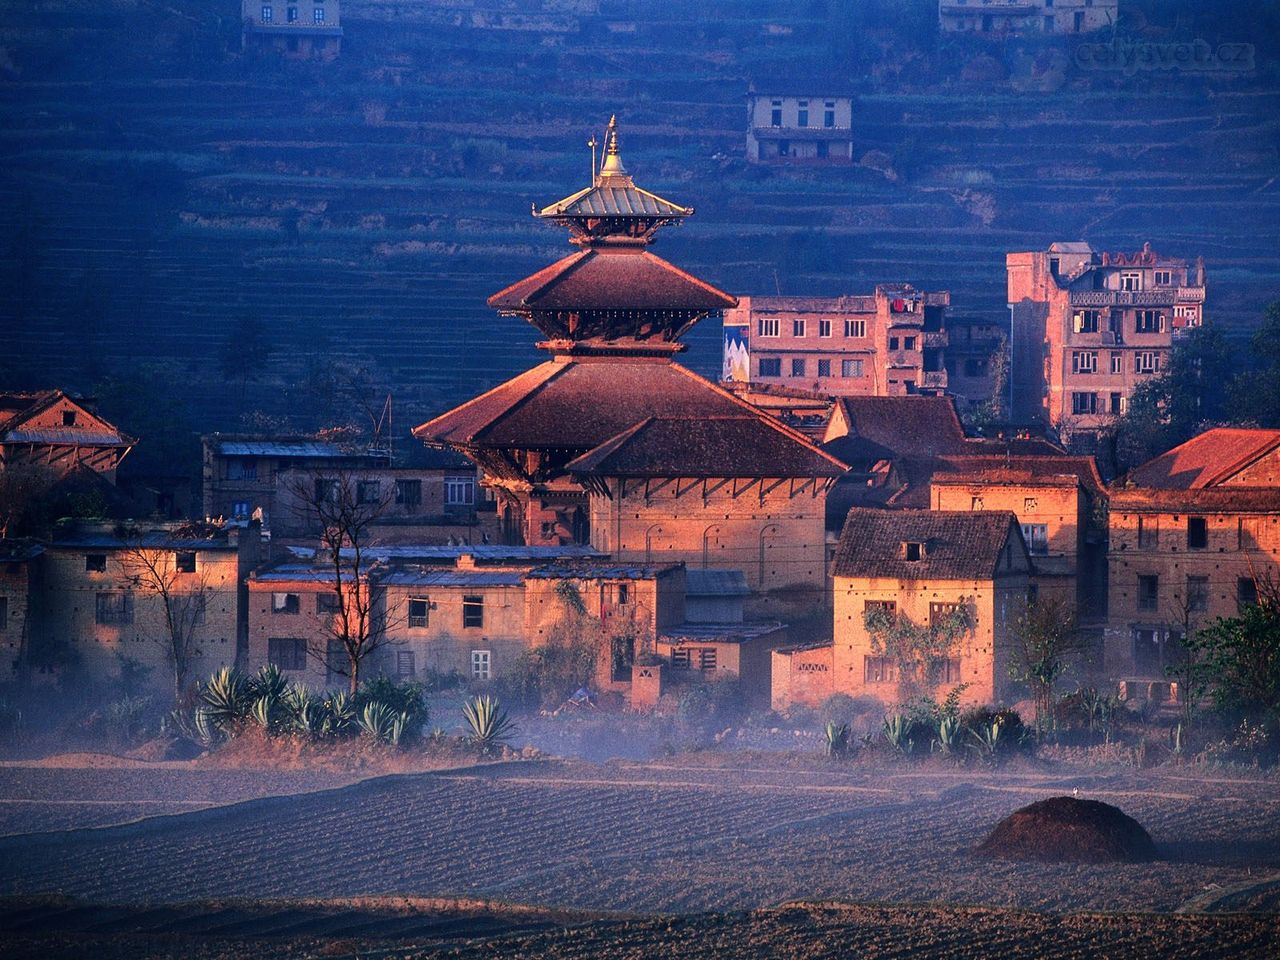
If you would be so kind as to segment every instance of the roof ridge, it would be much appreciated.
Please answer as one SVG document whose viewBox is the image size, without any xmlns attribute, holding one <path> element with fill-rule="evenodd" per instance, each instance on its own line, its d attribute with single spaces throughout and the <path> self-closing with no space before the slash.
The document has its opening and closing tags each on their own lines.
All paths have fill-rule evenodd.
<svg viewBox="0 0 1280 960">
<path fill-rule="evenodd" d="M 424 434 L 429 433 L 433 425 L 447 418 L 453 418 L 479 404 L 492 396 L 510 388 L 516 382 L 526 377 L 536 381 L 533 387 L 517 395 L 496 414 L 490 417 L 482 427 L 461 442 L 471 443 L 499 419 L 509 414 L 536 392 L 570 368 L 572 364 L 558 363 L 554 360 L 548 360 L 525 371 L 514 378 L 503 382 L 466 402 L 439 415 L 413 429 L 411 433 L 414 437 L 425 442 Z M 539 375 L 536 379 L 533 374 Z"/>
</svg>

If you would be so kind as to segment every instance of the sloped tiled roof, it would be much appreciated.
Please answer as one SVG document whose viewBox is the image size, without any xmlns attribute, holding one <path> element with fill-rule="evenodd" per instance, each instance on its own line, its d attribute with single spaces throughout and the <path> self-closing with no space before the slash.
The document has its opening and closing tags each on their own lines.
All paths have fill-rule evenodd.
<svg viewBox="0 0 1280 960">
<path fill-rule="evenodd" d="M 1155 489 L 1176 490 L 1204 489 L 1221 483 L 1280 445 L 1280 429 L 1213 428 L 1132 470 L 1123 481 L 1124 485 Z"/>
<path fill-rule="evenodd" d="M 691 567 L 686 570 L 686 596 L 707 597 L 723 597 L 750 596 L 744 571 Z"/>
<path fill-rule="evenodd" d="M 785 464 L 802 460 L 806 468 L 799 475 L 812 476 L 808 466 L 823 463 L 821 477 L 844 471 L 844 464 L 820 452 L 807 438 L 676 363 L 637 360 L 597 362 L 560 360 L 548 361 L 414 430 L 414 434 L 423 441 L 492 448 L 569 449 L 585 454 L 612 440 L 611 452 L 624 444 L 622 435 L 649 420 L 713 420 L 734 437 L 768 438 L 768 450 L 782 454 Z M 769 463 L 761 451 L 753 476 L 790 476 Z M 750 453 L 750 449 L 732 452 L 736 460 Z M 742 421 L 751 421 L 765 428 L 744 427 Z M 732 475 L 712 472 L 710 476 Z"/>
<path fill-rule="evenodd" d="M 834 575 L 838 577 L 876 578 L 911 580 L 941 579 L 946 580 L 988 579 L 995 575 L 1001 552 L 1007 540 L 1013 536 L 1021 553 L 1025 553 L 1015 515 L 1007 511 L 952 512 L 936 511 L 887 511 L 854 508 L 848 514 L 835 556 Z M 902 545 L 907 542 L 924 543 L 924 559 L 910 562 L 904 558 Z"/>
<path fill-rule="evenodd" d="M 641 248 L 587 249 L 570 255 L 492 295 L 487 303 L 498 311 L 521 313 L 537 310 L 577 311 L 606 310 L 681 310 L 704 311 L 724 309 L 736 305 L 737 299 Z"/>
<path fill-rule="evenodd" d="M 964 433 L 952 400 L 946 397 L 914 396 L 879 397 L 841 397 L 839 404 L 850 429 L 849 435 L 824 443 L 824 449 L 847 462 L 862 462 L 911 456 L 922 456 L 965 452 Z"/>
</svg>

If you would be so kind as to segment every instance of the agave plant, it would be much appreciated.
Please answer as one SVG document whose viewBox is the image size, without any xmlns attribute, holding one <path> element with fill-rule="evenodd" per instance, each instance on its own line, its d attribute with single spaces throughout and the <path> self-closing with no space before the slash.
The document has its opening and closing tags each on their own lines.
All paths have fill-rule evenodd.
<svg viewBox="0 0 1280 960">
<path fill-rule="evenodd" d="M 322 716 L 320 730 L 321 735 L 338 737 L 349 735 L 358 730 L 356 702 L 347 691 L 341 691 L 331 695 L 322 703 Z"/>
<path fill-rule="evenodd" d="M 224 667 L 215 673 L 200 691 L 201 704 L 196 713 L 196 726 L 210 735 L 202 738 L 211 740 L 219 736 L 233 736 L 248 719 L 253 702 L 249 684 L 239 672 L 232 668 Z"/>
<path fill-rule="evenodd" d="M 994 759 L 999 751 L 1003 749 L 1008 742 L 1008 738 L 1002 735 L 1003 725 L 1000 718 L 995 718 L 989 723 L 980 724 L 976 729 L 971 729 L 970 734 L 976 744 L 976 748 L 981 756 L 986 759 Z"/>
<path fill-rule="evenodd" d="M 411 716 L 406 711 L 397 711 L 382 701 L 372 701 L 367 703 L 357 719 L 357 724 L 362 732 L 380 742 L 398 746 L 411 722 Z"/>
<path fill-rule="evenodd" d="M 885 718 L 882 729 L 883 734 L 887 742 L 895 749 L 903 755 L 910 755 L 914 749 L 914 740 L 910 735 L 912 731 L 912 724 L 910 718 L 903 714 L 895 714 Z"/>
<path fill-rule="evenodd" d="M 320 734 L 324 716 L 323 705 L 304 684 L 291 684 L 279 700 L 283 715 L 282 721 L 292 732 L 307 736 L 315 736 Z"/>
<path fill-rule="evenodd" d="M 937 736 L 933 742 L 933 749 L 945 756 L 952 756 L 959 745 L 962 727 L 958 717 L 951 715 L 944 715 L 939 719 Z"/>
<path fill-rule="evenodd" d="M 265 698 L 273 705 L 283 697 L 288 689 L 290 682 L 281 669 L 275 663 L 267 663 L 248 682 L 250 694 L 255 700 Z"/>
<path fill-rule="evenodd" d="M 827 757 L 845 757 L 849 751 L 850 735 L 850 724 L 833 721 L 827 721 L 824 730 L 824 744 Z"/>
<path fill-rule="evenodd" d="M 470 730 L 469 740 L 481 749 L 482 753 L 489 754 L 509 740 L 516 730 L 516 726 L 496 698 L 488 695 L 473 697 L 463 705 L 463 715 Z"/>
</svg>

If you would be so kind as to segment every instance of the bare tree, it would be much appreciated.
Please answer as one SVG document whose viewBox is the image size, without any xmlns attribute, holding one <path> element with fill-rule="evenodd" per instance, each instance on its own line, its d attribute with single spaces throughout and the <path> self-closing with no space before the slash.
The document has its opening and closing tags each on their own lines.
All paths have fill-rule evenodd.
<svg viewBox="0 0 1280 960">
<path fill-rule="evenodd" d="M 392 611 L 378 609 L 375 577 L 378 561 L 370 557 L 371 529 L 393 500 L 394 488 L 388 479 L 356 471 L 336 469 L 323 474 L 308 472 L 291 477 L 284 483 L 301 518 L 308 527 L 318 530 L 321 552 L 329 572 L 329 586 L 334 594 L 333 613 L 322 636 L 308 638 L 308 655 L 324 664 L 327 670 L 348 677 L 350 693 L 357 693 L 363 663 L 394 640 L 390 637 Z"/>
<path fill-rule="evenodd" d="M 1087 647 L 1087 636 L 1078 629 L 1074 616 L 1065 601 L 1055 598 L 1029 600 L 1009 630 L 1011 650 L 1010 673 L 1013 680 L 1026 683 L 1031 687 L 1035 705 L 1037 730 L 1041 729 L 1051 714 L 1055 684 L 1076 656 Z"/>
<path fill-rule="evenodd" d="M 203 625 L 208 599 L 211 592 L 209 572 L 203 565 L 196 566 L 198 548 L 216 533 L 216 528 L 201 524 L 188 524 L 173 532 L 163 544 L 149 545 L 141 535 L 133 536 L 119 555 L 123 585 L 157 599 L 163 613 L 165 634 L 162 641 L 173 673 L 175 702 L 180 701 L 190 682 L 192 669 L 200 654 L 198 643 L 198 628 Z"/>
</svg>

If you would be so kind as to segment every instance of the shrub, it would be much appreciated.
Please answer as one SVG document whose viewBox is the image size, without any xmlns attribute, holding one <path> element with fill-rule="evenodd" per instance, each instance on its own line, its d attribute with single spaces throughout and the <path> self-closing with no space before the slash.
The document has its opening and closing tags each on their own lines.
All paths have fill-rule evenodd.
<svg viewBox="0 0 1280 960">
<path fill-rule="evenodd" d="M 486 695 L 476 697 L 464 704 L 463 714 L 470 731 L 469 741 L 480 749 L 483 754 L 488 755 L 507 742 L 516 731 L 516 727 L 496 698 Z"/>
<path fill-rule="evenodd" d="M 398 683 L 387 677 L 380 675 L 372 681 L 363 685 L 356 699 L 358 707 L 374 701 L 382 703 L 395 713 L 405 715 L 406 721 L 405 733 L 416 735 L 429 721 L 429 712 L 425 699 L 425 692 L 422 684 L 414 682 Z"/>
<path fill-rule="evenodd" d="M 850 724 L 859 713 L 857 701 L 848 694 L 840 693 L 835 693 L 825 699 L 818 707 L 818 714 L 824 724 L 837 723 Z"/>
<path fill-rule="evenodd" d="M 824 743 L 826 756 L 836 758 L 842 758 L 848 755 L 850 742 L 850 728 L 848 724 L 830 721 L 825 725 L 824 734 Z"/>
<path fill-rule="evenodd" d="M 148 715 L 152 705 L 152 698 L 127 696 L 107 704 L 104 713 L 104 720 L 108 733 L 116 739 L 126 742 L 142 737 L 146 731 Z"/>
</svg>

